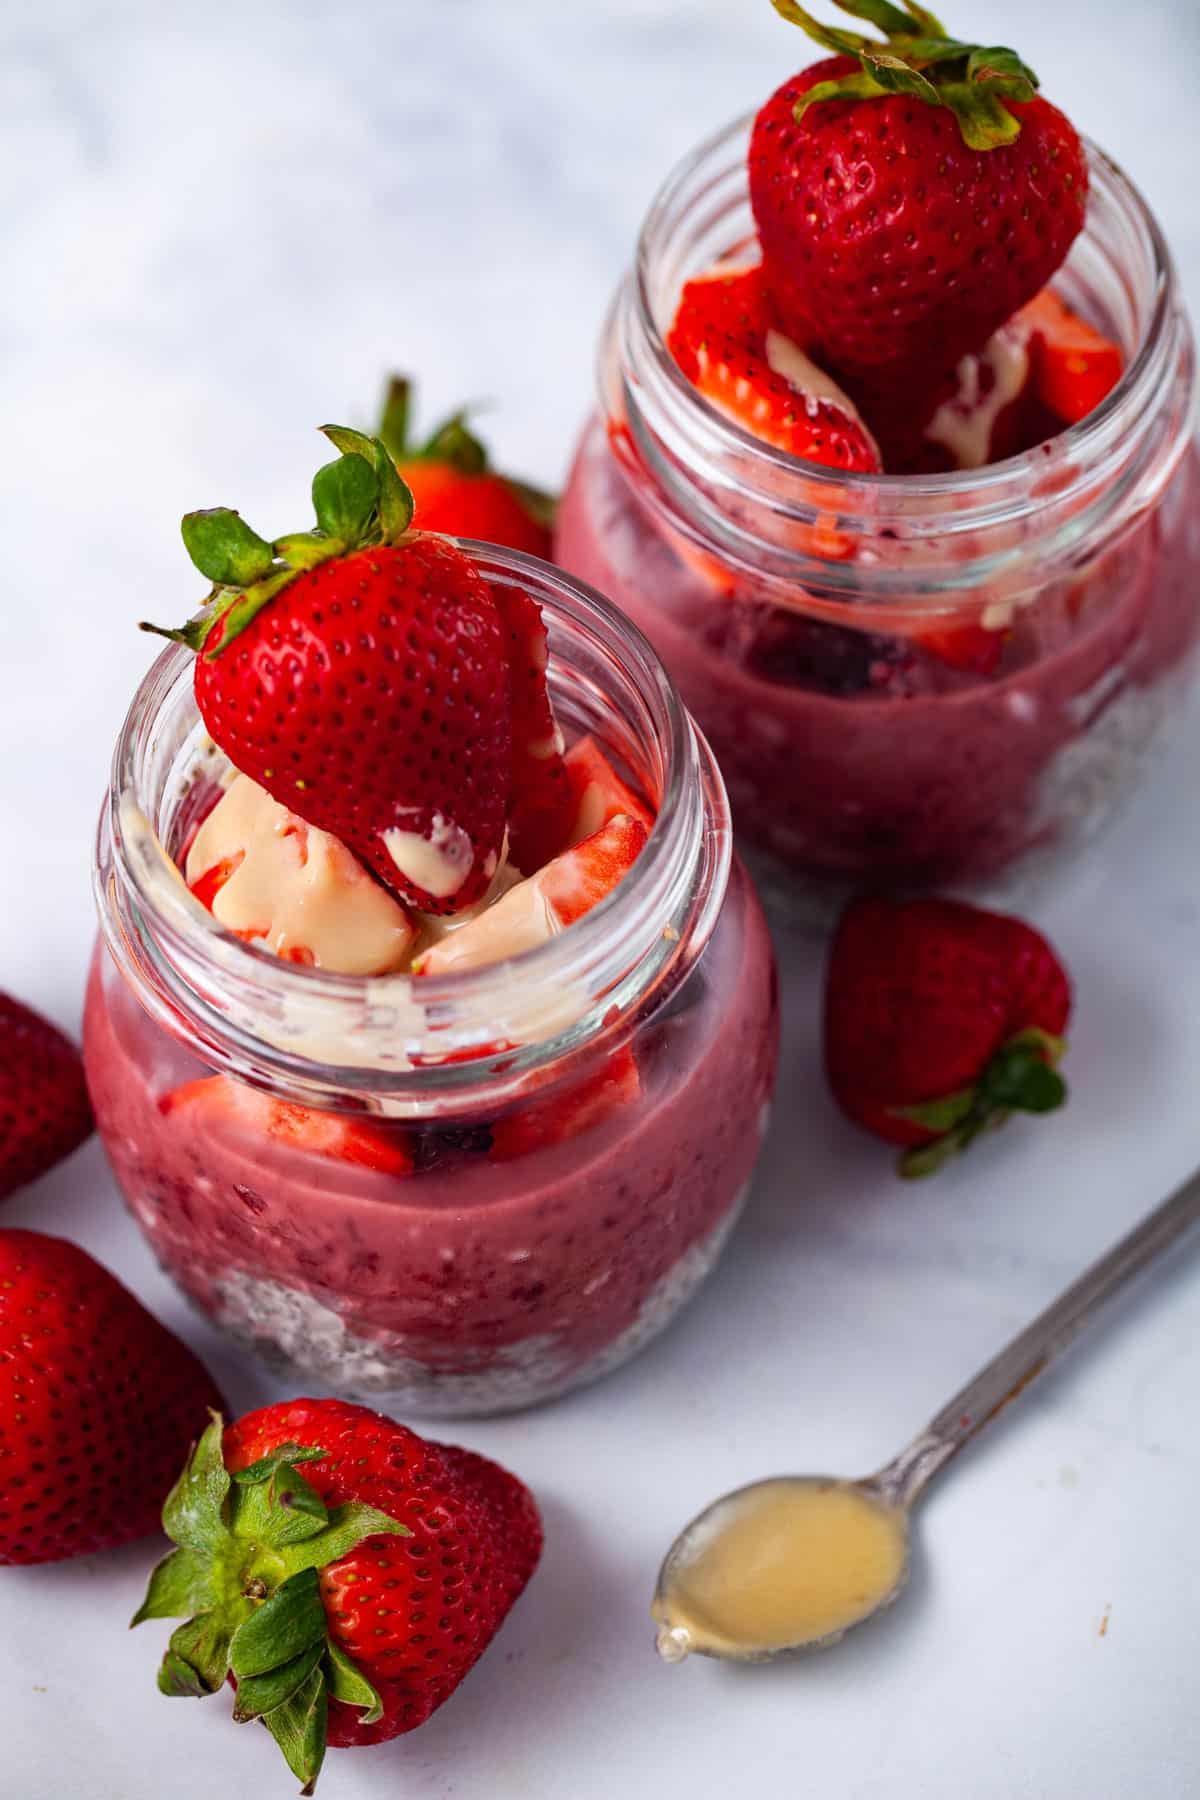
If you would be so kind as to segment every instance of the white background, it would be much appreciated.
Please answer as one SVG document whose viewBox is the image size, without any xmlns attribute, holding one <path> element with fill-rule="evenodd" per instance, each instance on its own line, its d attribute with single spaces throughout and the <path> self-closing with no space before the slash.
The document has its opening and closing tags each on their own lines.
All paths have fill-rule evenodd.
<svg viewBox="0 0 1200 1800">
<path fill-rule="evenodd" d="M 826 1104 L 815 1055 L 819 946 L 783 943 L 788 1008 L 780 1109 L 753 1206 L 720 1274 L 668 1338 L 611 1382 L 539 1413 L 454 1434 L 512 1463 L 543 1500 L 549 1536 L 543 1568 L 493 1652 L 429 1727 L 381 1750 L 332 1755 L 321 1786 L 329 1800 L 603 1800 L 752 1794 L 1164 1800 L 1199 1792 L 1200 1257 L 1186 1255 L 944 1479 L 921 1517 L 922 1559 L 909 1597 L 883 1625 L 822 1658 L 762 1672 L 657 1664 L 646 1611 L 658 1558 L 679 1524 L 722 1487 L 791 1467 L 861 1472 L 887 1458 L 973 1366 L 1200 1159 L 1200 858 L 1194 802 L 1198 725 L 1098 852 L 1036 910 L 1072 964 L 1079 991 L 1068 1115 L 1007 1133 L 940 1181 L 909 1191 Z M 764 95 L 809 53 L 763 0 L 415 0 L 99 4 L 0 7 L 1 424 L 0 981 L 76 1028 L 90 935 L 89 844 L 113 735 L 150 650 L 134 619 L 184 616 L 196 592 L 176 535 L 185 508 L 234 503 L 270 534 L 304 525 L 320 420 L 367 421 L 389 365 L 421 372 L 429 416 L 474 396 L 495 402 L 490 432 L 515 470 L 557 483 L 590 395 L 592 343 L 655 182 L 695 139 Z M 0 1793 L 4 1800 L 178 1800 L 291 1787 L 264 1732 L 233 1728 L 224 1701 L 168 1704 L 152 1687 L 165 1627 L 124 1632 L 153 1544 L 55 1569 L 0 1572 Z M 1108 9 L 1089 0 L 955 0 L 950 23 L 962 34 L 1017 43 L 1050 92 L 1123 161 L 1160 210 L 1194 296 L 1200 292 L 1194 92 L 1200 71 L 1200 9 L 1190 0 Z M 206 1356 L 239 1410 L 275 1392 L 184 1311 L 125 1218 L 96 1145 L 6 1208 L 5 1219 L 77 1236 Z"/>
</svg>

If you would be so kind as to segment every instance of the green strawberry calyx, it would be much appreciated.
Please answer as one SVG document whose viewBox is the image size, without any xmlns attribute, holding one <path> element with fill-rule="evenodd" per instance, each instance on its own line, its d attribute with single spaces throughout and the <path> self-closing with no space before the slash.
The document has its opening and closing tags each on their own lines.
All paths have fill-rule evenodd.
<svg viewBox="0 0 1200 1800">
<path fill-rule="evenodd" d="M 180 528 L 191 561 L 213 585 L 200 610 L 181 628 L 165 628 L 144 622 L 140 628 L 182 644 L 209 659 L 219 655 L 298 575 L 360 548 L 401 543 L 411 527 L 415 502 L 382 441 L 346 427 L 326 424 L 321 430 L 341 454 L 318 470 L 311 485 L 316 527 L 268 541 L 261 537 L 231 508 L 218 508 L 188 513 Z"/>
<path fill-rule="evenodd" d="M 980 1133 L 1003 1124 L 1015 1110 L 1041 1115 L 1059 1108 L 1067 1098 L 1067 1085 L 1056 1067 L 1066 1050 L 1065 1040 L 1033 1027 L 1014 1036 L 998 1049 L 974 1085 L 936 1100 L 891 1109 L 894 1115 L 933 1134 L 928 1141 L 903 1153 L 898 1170 L 905 1178 L 916 1178 L 936 1172 L 954 1155 L 966 1150 Z"/>
<path fill-rule="evenodd" d="M 386 389 L 377 435 L 397 463 L 426 462 L 446 465 L 468 479 L 491 475 L 502 481 L 532 518 L 548 530 L 554 527 L 557 504 L 554 496 L 532 485 L 506 475 L 496 475 L 484 442 L 470 429 L 470 408 L 460 409 L 443 421 L 422 444 L 412 442 L 413 382 L 406 376 L 392 375 Z"/>
<path fill-rule="evenodd" d="M 794 0 L 771 0 L 777 12 L 834 54 L 854 58 L 862 67 L 855 73 L 815 84 L 798 98 L 794 115 L 799 122 L 810 106 L 829 100 L 864 100 L 902 93 L 953 111 L 966 145 L 984 152 L 1014 142 L 1021 132 L 1021 120 L 1004 102 L 1033 100 L 1039 84 L 1035 72 L 1008 47 L 974 45 L 951 38 L 934 14 L 914 0 L 902 0 L 900 7 L 887 0 L 834 0 L 842 11 L 881 30 L 884 40 L 822 24 Z"/>
<path fill-rule="evenodd" d="M 273 1736 L 306 1795 L 312 1794 L 325 1754 L 328 1704 L 331 1699 L 359 1709 L 364 1723 L 374 1723 L 382 1714 L 380 1695 L 331 1636 L 319 1586 L 319 1571 L 349 1555 L 367 1539 L 383 1534 L 411 1535 L 407 1527 L 373 1507 L 354 1501 L 329 1509 L 303 1474 L 302 1465 L 322 1459 L 326 1452 L 288 1442 L 246 1469 L 231 1474 L 224 1465 L 222 1417 L 215 1412 L 163 1507 L 163 1528 L 176 1546 L 153 1570 L 144 1601 L 130 1624 L 161 1618 L 185 1618 L 172 1635 L 158 1674 L 159 1691 L 171 1697 L 199 1697 L 217 1692 L 231 1675 L 237 1681 L 235 1720 L 259 1720 Z"/>
</svg>

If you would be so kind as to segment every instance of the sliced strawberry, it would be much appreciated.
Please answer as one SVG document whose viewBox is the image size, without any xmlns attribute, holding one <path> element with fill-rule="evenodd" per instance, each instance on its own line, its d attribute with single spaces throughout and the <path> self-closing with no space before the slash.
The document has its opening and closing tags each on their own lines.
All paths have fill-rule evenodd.
<svg viewBox="0 0 1200 1800">
<path fill-rule="evenodd" d="M 981 624 L 971 624 L 920 629 L 912 634 L 922 648 L 948 666 L 958 671 L 983 675 L 993 673 L 1001 661 L 1006 635 L 1003 631 L 985 629 Z"/>
<path fill-rule="evenodd" d="M 570 821 L 565 841 L 571 847 L 600 830 L 619 814 L 625 814 L 641 823 L 648 833 L 654 822 L 653 812 L 616 771 L 594 738 L 589 734 L 576 742 L 565 754 L 565 768 L 571 799 Z"/>
<path fill-rule="evenodd" d="M 537 878 L 541 892 L 561 926 L 567 926 L 585 915 L 611 892 L 629 871 L 645 846 L 649 835 L 646 826 L 639 820 L 626 814 L 617 814 L 601 829 L 547 865 Z"/>
<path fill-rule="evenodd" d="M 548 635 L 539 605 L 525 592 L 495 583 L 492 589 L 505 631 L 512 692 L 512 784 L 508 825 L 510 858 L 519 870 L 533 874 L 568 843 L 571 802 L 561 740 L 547 688 Z"/>
<path fill-rule="evenodd" d="M 881 467 L 875 445 L 849 397 L 790 340 L 777 331 L 759 265 L 747 269 L 719 271 L 686 283 L 666 342 L 681 369 L 700 393 L 750 433 L 792 456 L 846 470 L 877 471 Z"/>
<path fill-rule="evenodd" d="M 245 850 L 238 850 L 231 856 L 223 858 L 195 879 L 189 882 L 190 891 L 205 908 L 211 911 L 217 895 L 244 861 Z"/>
<path fill-rule="evenodd" d="M 641 1084 L 633 1049 L 626 1044 L 610 1056 L 605 1067 L 574 1087 L 524 1104 L 517 1112 L 492 1126 L 492 1160 L 508 1160 L 573 1138 L 640 1098 Z"/>
<path fill-rule="evenodd" d="M 361 1121 L 287 1102 L 221 1074 L 195 1080 L 172 1091 L 159 1103 L 164 1114 L 185 1114 L 204 1132 L 227 1123 L 291 1148 L 363 1166 L 385 1174 L 400 1176 L 412 1172 L 413 1161 L 404 1136 L 395 1128 L 387 1130 Z"/>
<path fill-rule="evenodd" d="M 1044 289 L 1016 315 L 1029 328 L 1033 388 L 1040 401 L 1064 423 L 1072 424 L 1082 420 L 1106 398 L 1122 376 L 1123 360 L 1119 347 L 1068 307 L 1052 288 Z"/>
<path fill-rule="evenodd" d="M 649 832 L 639 820 L 620 813 L 602 829 L 547 864 L 541 871 L 516 885 L 470 923 L 444 937 L 418 958 L 413 968 L 422 976 L 438 975 L 502 961 L 543 944 L 597 905 L 628 872 L 646 844 Z"/>
</svg>

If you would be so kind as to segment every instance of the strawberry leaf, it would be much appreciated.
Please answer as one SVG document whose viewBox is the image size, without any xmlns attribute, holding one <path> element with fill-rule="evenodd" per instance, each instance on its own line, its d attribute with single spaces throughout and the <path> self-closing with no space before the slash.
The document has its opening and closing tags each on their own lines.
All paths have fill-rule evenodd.
<svg viewBox="0 0 1200 1800">
<path fill-rule="evenodd" d="M 314 567 L 342 553 L 343 547 L 337 540 L 331 540 L 317 530 L 284 535 L 275 541 L 275 550 L 288 567 L 297 572 Z"/>
<path fill-rule="evenodd" d="M 891 93 L 906 93 L 932 104 L 938 104 L 938 91 L 927 78 L 900 58 L 882 51 L 862 51 L 862 59 L 869 73 L 873 75 L 881 88 Z"/>
<path fill-rule="evenodd" d="M 330 1524 L 328 1510 L 314 1488 L 289 1461 L 281 1461 L 251 1482 L 235 1476 L 235 1482 L 240 1482 L 235 1495 L 232 1527 L 236 1536 L 276 1550 L 312 1538 Z"/>
<path fill-rule="evenodd" d="M 302 1447 L 292 1442 L 281 1446 L 269 1455 L 242 1469 L 234 1472 L 231 1479 L 236 1486 L 249 1486 L 269 1481 L 284 1467 L 324 1460 L 328 1454 L 325 1450 L 314 1447 Z"/>
<path fill-rule="evenodd" d="M 361 1502 L 351 1502 L 331 1510 L 326 1528 L 300 1542 L 279 1548 L 279 1558 L 289 1575 L 325 1567 L 347 1555 L 367 1538 L 378 1535 L 411 1535 L 409 1528 L 372 1507 Z"/>
<path fill-rule="evenodd" d="M 884 42 L 823 25 L 793 0 L 772 0 L 776 10 L 824 47 L 859 60 L 863 73 L 816 84 L 800 96 L 793 112 L 799 122 L 810 106 L 830 100 L 869 100 L 889 94 L 906 94 L 953 111 L 965 142 L 975 150 L 991 150 L 1014 141 L 1021 131 L 1021 120 L 1001 103 L 1005 100 L 1032 100 L 1038 84 L 1036 75 L 1011 48 L 973 46 L 948 37 L 938 18 L 914 0 L 904 0 L 903 12 L 889 0 L 834 0 L 842 11 L 876 26 L 884 35 Z"/>
<path fill-rule="evenodd" d="M 325 1675 L 318 1666 L 286 1702 L 264 1716 L 262 1721 L 279 1746 L 292 1772 L 302 1783 L 301 1795 L 311 1795 L 324 1760 L 327 1729 L 327 1697 Z"/>
<path fill-rule="evenodd" d="M 330 1639 L 327 1646 L 327 1666 L 330 1698 L 362 1710 L 361 1724 L 373 1724 L 382 1717 L 383 1710 L 382 1701 L 377 1691 L 343 1650 Z"/>
<path fill-rule="evenodd" d="M 170 1697 L 186 1697 L 203 1696 L 217 1692 L 229 1673 L 231 1633 L 228 1620 L 215 1609 L 188 1621 L 173 1633 L 157 1677 L 159 1690 Z"/>
<path fill-rule="evenodd" d="M 176 1548 L 161 1560 L 152 1572 L 144 1600 L 131 1621 L 131 1627 L 153 1618 L 186 1618 L 211 1608 L 216 1599 L 212 1577 L 212 1562 L 209 1556 L 199 1550 Z"/>
<path fill-rule="evenodd" d="M 1065 1102 L 1066 1086 L 1061 1074 L 1048 1063 L 1040 1049 L 1020 1040 L 1014 1040 L 996 1055 L 985 1070 L 980 1083 L 980 1099 L 992 1110 L 1022 1110 L 1037 1114 L 1053 1111 Z"/>
<path fill-rule="evenodd" d="M 471 432 L 467 423 L 467 412 L 460 410 L 437 427 L 419 453 L 425 459 L 448 464 L 461 474 L 468 476 L 482 475 L 488 471 L 488 456 L 483 442 Z"/>
<path fill-rule="evenodd" d="M 873 41 L 856 34 L 824 26 L 794 0 L 771 0 L 775 10 L 788 22 L 799 25 L 810 38 L 836 54 L 858 57 L 864 48 L 874 48 Z"/>
<path fill-rule="evenodd" d="M 985 48 L 977 46 L 970 51 L 966 71 L 966 81 L 982 85 L 998 94 L 1024 101 L 1033 100 L 1038 84 L 1038 77 L 1012 50 L 1002 47 Z"/>
<path fill-rule="evenodd" d="M 193 563 L 208 579 L 220 586 L 245 587 L 265 577 L 272 568 L 274 557 L 272 546 L 251 529 L 234 509 L 217 508 L 187 513 L 180 524 L 185 546 Z"/>
<path fill-rule="evenodd" d="M 797 99 L 793 110 L 795 119 L 800 123 L 811 106 L 825 101 L 839 99 L 868 99 L 882 97 L 887 91 L 875 77 L 865 69 L 861 72 L 818 83 L 803 92 Z"/>
<path fill-rule="evenodd" d="M 297 570 L 287 568 L 236 595 L 221 617 L 223 627 L 218 640 L 205 650 L 205 655 L 210 659 L 222 653 L 253 621 L 264 608 L 296 577 Z"/>
<path fill-rule="evenodd" d="M 943 26 L 934 14 L 914 0 L 904 0 L 905 9 L 917 24 L 921 31 L 931 37 L 943 37 L 947 35 Z"/>
<path fill-rule="evenodd" d="M 233 1717 L 238 1722 L 245 1722 L 272 1711 L 289 1700 L 322 1660 L 326 1647 L 322 1641 L 316 1641 L 294 1659 L 262 1674 L 239 1679 Z"/>
<path fill-rule="evenodd" d="M 183 1472 L 164 1503 L 162 1520 L 165 1533 L 180 1547 L 211 1554 L 214 1547 L 225 1532 L 227 1525 L 230 1478 L 225 1468 L 222 1451 L 223 1422 L 219 1414 L 213 1412 L 210 1424 L 192 1450 Z"/>
<path fill-rule="evenodd" d="M 913 1105 L 890 1108 L 893 1115 L 940 1136 L 951 1131 L 969 1115 L 976 1102 L 976 1088 L 968 1088 L 941 1098 Z"/>
<path fill-rule="evenodd" d="M 322 467 L 313 478 L 312 499 L 319 527 L 330 538 L 347 547 L 355 547 L 363 541 L 379 499 L 379 482 L 373 461 L 357 453 L 349 453 Z"/>
<path fill-rule="evenodd" d="M 845 13 L 874 25 L 888 36 L 904 36 L 911 29 L 912 17 L 889 3 L 889 0 L 835 0 L 835 4 Z"/>
<path fill-rule="evenodd" d="M 358 456 L 371 463 L 378 481 L 378 495 L 374 530 L 365 533 L 362 541 L 392 543 L 397 541 L 411 526 L 414 509 L 413 495 L 401 478 L 386 445 L 381 438 L 371 438 L 351 428 L 328 425 L 321 427 L 323 434 L 346 456 Z"/>
<path fill-rule="evenodd" d="M 262 1602 L 238 1628 L 230 1646 L 229 1664 L 237 1679 L 264 1674 L 283 1665 L 325 1638 L 326 1620 L 315 1569 L 310 1568 L 284 1582 L 270 1597 Z"/>
<path fill-rule="evenodd" d="M 938 91 L 941 102 L 953 111 L 965 142 L 970 148 L 983 151 L 991 150 L 1015 141 L 1021 129 L 1019 120 L 1002 103 L 999 97 L 987 87 L 963 81 L 948 81 L 941 84 Z"/>
<path fill-rule="evenodd" d="M 393 375 L 388 382 L 377 435 L 395 462 L 404 460 L 410 454 L 409 435 L 412 395 L 411 381 L 405 377 Z"/>
</svg>

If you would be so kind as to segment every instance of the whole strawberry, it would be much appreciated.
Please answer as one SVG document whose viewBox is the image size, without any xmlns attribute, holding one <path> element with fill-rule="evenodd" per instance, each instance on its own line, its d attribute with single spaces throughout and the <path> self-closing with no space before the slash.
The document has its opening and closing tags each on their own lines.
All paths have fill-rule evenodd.
<svg viewBox="0 0 1200 1800">
<path fill-rule="evenodd" d="M 873 1134 L 907 1148 L 900 1171 L 907 1176 L 929 1173 L 1015 1110 L 1044 1113 L 1062 1104 L 1067 1092 L 1057 1069 L 1071 1008 L 1070 980 L 1049 943 L 1021 920 L 947 900 L 866 898 L 851 903 L 841 920 L 829 954 L 825 999 L 825 1065 L 833 1095 L 848 1116 Z"/>
<path fill-rule="evenodd" d="M 1061 263 L 1084 221 L 1089 180 L 1084 151 L 1071 121 L 1036 93 L 1037 78 L 1012 50 L 958 43 L 917 0 L 837 0 L 842 9 L 883 29 L 886 41 L 820 25 L 793 0 L 773 0 L 778 11 L 834 54 L 786 81 L 759 113 L 748 152 L 751 198 L 774 302 L 785 329 L 846 381 L 883 438 L 888 436 L 871 400 L 900 404 L 942 384 L 961 356 L 980 349 L 993 332 L 1042 288 Z"/>
<path fill-rule="evenodd" d="M 341 840 L 384 885 L 429 913 L 453 912 L 479 899 L 499 864 L 511 785 L 511 686 L 504 625 L 489 586 L 469 558 L 446 539 L 411 532 L 412 499 L 381 442 L 339 427 L 323 428 L 342 456 L 319 471 L 312 486 L 317 528 L 266 542 L 228 508 L 190 514 L 183 521 L 183 538 L 194 563 L 215 585 L 205 609 L 183 630 L 163 633 L 196 650 L 195 694 L 206 728 L 236 766 L 304 820 Z"/>
<path fill-rule="evenodd" d="M 0 1229 L 0 1564 L 39 1564 L 111 1548 L 153 1532 L 183 1454 L 220 1396 L 197 1358 L 84 1250 L 64 1240 L 28 1230 Z"/>
<path fill-rule="evenodd" d="M 153 1572 L 145 1602 L 133 1620 L 187 1616 L 173 1635 L 157 1683 L 171 1697 L 215 1693 L 228 1678 L 236 1684 L 235 1719 L 259 1719 L 273 1735 L 306 1794 L 312 1792 L 327 1746 L 344 1747 L 381 1742 L 419 1726 L 448 1698 L 488 1645 L 539 1561 L 543 1531 L 533 1498 L 518 1480 L 490 1461 L 461 1449 L 430 1443 L 379 1413 L 335 1400 L 298 1399 L 263 1408 L 225 1428 L 215 1415 L 162 1509 L 164 1528 L 178 1545 Z"/>
<path fill-rule="evenodd" d="M 442 423 L 422 445 L 414 446 L 410 440 L 412 385 L 405 377 L 394 377 L 389 384 L 379 431 L 414 499 L 420 528 L 510 547 L 549 560 L 551 553 L 554 502 L 550 496 L 529 485 L 493 470 L 486 447 L 469 427 L 466 414 L 460 411 Z"/>
<path fill-rule="evenodd" d="M 70 1153 L 90 1135 L 94 1124 L 78 1051 L 64 1035 L 46 1019 L 6 994 L 0 994 L 0 1200 L 37 1178 Z"/>
</svg>

